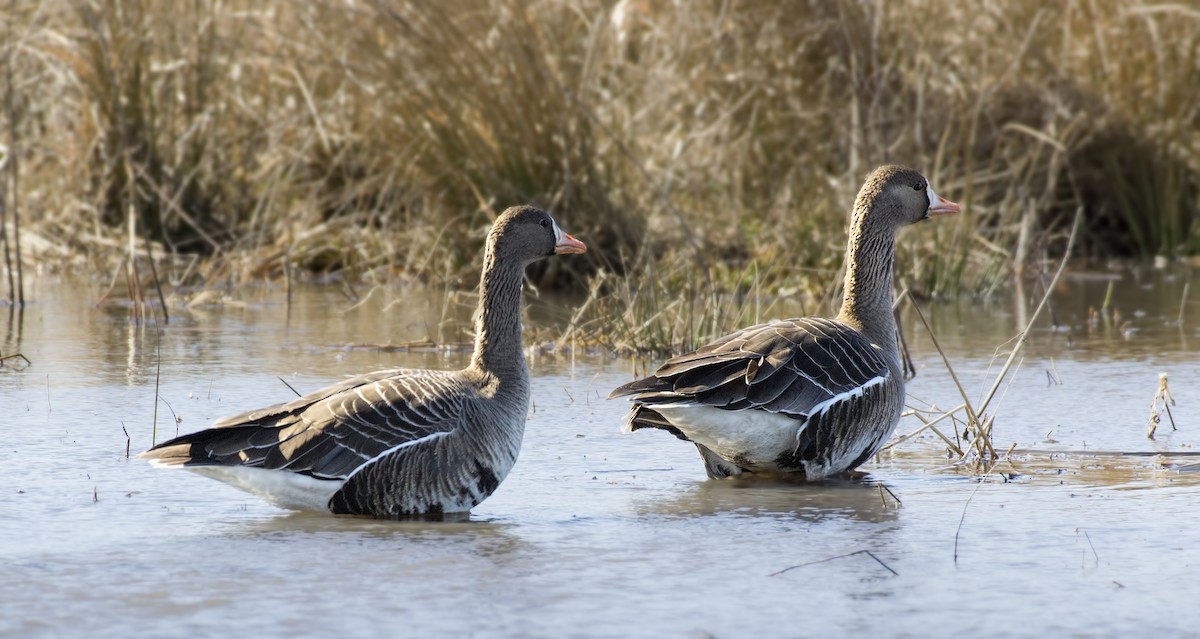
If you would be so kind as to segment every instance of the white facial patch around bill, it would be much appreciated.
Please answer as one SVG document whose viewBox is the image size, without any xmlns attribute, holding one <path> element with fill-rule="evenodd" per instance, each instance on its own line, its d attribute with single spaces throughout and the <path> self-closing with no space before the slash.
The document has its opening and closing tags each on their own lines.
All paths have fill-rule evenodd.
<svg viewBox="0 0 1200 639">
<path fill-rule="evenodd" d="M 941 198 L 935 192 L 932 188 L 931 184 L 927 184 L 926 192 L 929 202 L 928 201 L 927 211 L 940 201 Z"/>
</svg>

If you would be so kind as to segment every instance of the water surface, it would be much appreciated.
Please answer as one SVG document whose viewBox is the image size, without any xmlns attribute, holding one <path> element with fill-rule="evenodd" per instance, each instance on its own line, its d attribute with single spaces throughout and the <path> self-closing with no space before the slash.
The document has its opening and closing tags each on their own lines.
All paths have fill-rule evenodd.
<svg viewBox="0 0 1200 639">
<path fill-rule="evenodd" d="M 1102 305 L 1108 280 L 1081 276 L 1066 279 L 1053 298 L 1057 329 L 1041 321 L 1013 378 L 993 401 L 996 447 L 1017 451 L 983 477 L 954 464 L 936 436 L 920 435 L 865 466 L 866 478 L 805 485 L 763 481 L 708 482 L 693 447 L 662 432 L 619 433 L 626 404 L 602 397 L 632 376 L 630 361 L 601 354 L 533 355 L 534 399 L 520 461 L 500 489 L 464 522 L 395 522 L 289 513 L 206 477 L 159 470 L 125 456 L 127 440 L 134 454 L 151 445 L 157 392 L 157 438 L 201 428 L 216 418 L 292 397 L 282 379 L 302 393 L 346 375 L 389 366 L 460 367 L 468 356 L 459 348 L 395 352 L 354 345 L 465 341 L 472 300 L 384 287 L 358 308 L 333 287 L 297 290 L 289 309 L 280 290 L 240 290 L 227 305 L 176 308 L 166 329 L 131 322 L 125 304 L 94 305 L 103 293 L 101 284 L 43 277 L 31 283 L 20 331 L 0 312 L 4 354 L 20 349 L 34 365 L 0 368 L 0 566 L 0 636 L 191 636 L 252 633 L 257 636 L 704 637 L 850 635 L 1082 636 L 1181 635 L 1199 628 L 1196 532 L 1200 516 L 1200 458 L 1192 457 L 1200 428 L 1199 290 L 1182 299 L 1187 273 L 1147 271 L 1121 275 L 1114 288 L 1117 321 L 1089 323 L 1088 307 Z M 986 391 L 1007 354 L 1001 346 L 1024 322 L 1041 291 L 1028 290 L 989 302 L 926 305 L 938 338 L 973 401 Z M 918 373 L 908 389 L 915 405 L 955 406 L 962 401 L 925 331 L 910 310 L 903 316 Z M 1174 433 L 1164 420 L 1154 441 L 1144 432 L 1159 373 L 1166 373 L 1176 397 Z M 531 309 L 535 324 L 559 321 L 571 311 L 542 302 Z M 920 423 L 906 416 L 897 433 L 911 432 Z"/>
</svg>

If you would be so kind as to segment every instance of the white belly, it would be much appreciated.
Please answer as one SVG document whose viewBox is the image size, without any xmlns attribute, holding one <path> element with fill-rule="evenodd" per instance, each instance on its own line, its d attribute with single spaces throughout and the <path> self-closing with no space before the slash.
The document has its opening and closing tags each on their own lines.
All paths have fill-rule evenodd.
<svg viewBox="0 0 1200 639">
<path fill-rule="evenodd" d="M 287 509 L 329 512 L 328 504 L 330 499 L 344 484 L 344 480 L 324 480 L 297 473 L 243 466 L 192 466 L 185 469 L 199 474 L 216 479 L 256 495 L 276 505 Z"/>
<path fill-rule="evenodd" d="M 804 422 L 790 417 L 761 410 L 747 410 L 731 411 L 709 406 L 690 404 L 654 405 L 655 410 L 694 442 L 702 445 L 728 460 L 737 460 L 755 465 L 767 463 L 772 464 L 782 451 L 795 449 Z"/>
</svg>

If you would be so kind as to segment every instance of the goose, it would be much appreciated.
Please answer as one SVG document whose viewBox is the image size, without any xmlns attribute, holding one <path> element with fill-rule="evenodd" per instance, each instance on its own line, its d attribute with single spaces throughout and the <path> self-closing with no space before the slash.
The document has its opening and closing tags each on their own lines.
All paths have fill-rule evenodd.
<svg viewBox="0 0 1200 639">
<path fill-rule="evenodd" d="M 710 478 L 734 477 L 745 473 L 785 474 L 818 480 L 856 468 L 876 453 L 897 425 L 903 404 L 904 390 L 893 312 L 892 275 L 896 234 L 900 228 L 936 216 L 959 213 L 960 206 L 937 195 L 920 171 L 887 164 L 870 173 L 856 198 L 850 224 L 842 306 L 835 320 L 815 317 L 778 320 L 743 328 L 688 353 L 669 359 L 652 375 L 615 388 L 608 397 L 628 397 L 634 402 L 622 430 L 629 432 L 645 428 L 660 428 L 696 445 Z"/>
<path fill-rule="evenodd" d="M 356 376 L 287 402 L 218 420 L 209 428 L 160 443 L 139 456 L 160 467 L 180 467 L 226 482 L 284 508 L 385 518 L 434 517 L 467 512 L 493 493 L 512 468 L 520 451 L 530 396 L 530 383 L 522 344 L 521 311 L 522 278 L 527 265 L 551 254 L 584 254 L 586 245 L 560 229 L 548 213 L 530 206 L 512 207 L 496 219 L 487 238 L 475 321 L 476 339 L 468 367 L 457 371 L 389 369 Z"/>
</svg>

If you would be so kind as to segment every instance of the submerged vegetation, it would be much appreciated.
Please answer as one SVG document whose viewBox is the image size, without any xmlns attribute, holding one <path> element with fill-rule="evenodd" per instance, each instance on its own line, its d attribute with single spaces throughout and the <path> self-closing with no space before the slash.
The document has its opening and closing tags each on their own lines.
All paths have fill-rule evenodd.
<svg viewBox="0 0 1200 639">
<path fill-rule="evenodd" d="M 815 314 L 835 304 L 849 206 L 864 174 L 883 161 L 916 165 L 965 210 L 954 223 L 911 230 L 900 242 L 897 274 L 904 287 L 923 295 L 984 295 L 1017 273 L 1061 254 L 1075 210 L 1085 211 L 1078 251 L 1089 257 L 1193 256 L 1200 251 L 1200 12 L 1186 5 L 1098 0 L 964 4 L 947 0 L 679 3 L 655 0 L 375 2 L 360 0 L 298 3 L 203 0 L 65 0 L 9 3 L 0 22 L 0 79 L 4 100 L 2 240 L 8 274 L 17 248 L 26 264 L 115 264 L 114 256 L 172 256 L 161 276 L 173 284 L 209 287 L 310 274 L 385 284 L 398 278 L 466 288 L 472 285 L 487 224 L 510 203 L 530 202 L 552 209 L 565 227 L 589 243 L 588 259 L 545 263 L 534 282 L 593 292 L 575 327 L 603 325 L 608 346 L 646 350 L 685 345 L 753 319 L 758 301 L 790 296 Z"/>
</svg>

